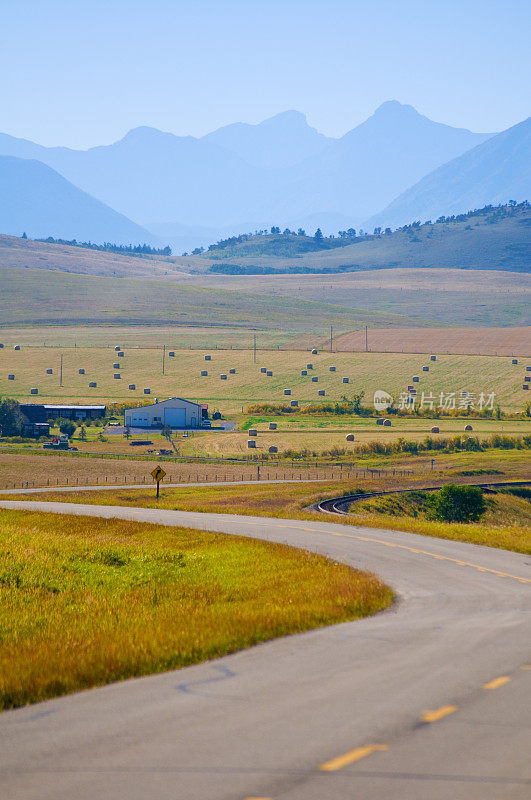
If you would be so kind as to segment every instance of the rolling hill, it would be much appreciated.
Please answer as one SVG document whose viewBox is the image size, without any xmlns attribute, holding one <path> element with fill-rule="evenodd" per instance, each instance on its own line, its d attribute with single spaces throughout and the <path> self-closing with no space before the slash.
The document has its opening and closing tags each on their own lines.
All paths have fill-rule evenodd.
<svg viewBox="0 0 531 800">
<path fill-rule="evenodd" d="M 24 230 L 31 237 L 52 237 L 89 240 L 100 243 L 107 241 L 125 244 L 132 243 L 159 243 L 155 236 L 78 188 L 48 166 L 32 159 L 0 156 L 0 232 L 20 236 Z"/>
<path fill-rule="evenodd" d="M 264 270 L 287 272 L 321 271 L 326 272 L 354 271 L 367 269 L 407 267 L 424 268 L 492 269 L 519 272 L 529 272 L 531 268 L 531 205 L 524 203 L 516 206 L 487 207 L 476 212 L 444 218 L 441 222 L 406 227 L 397 231 L 359 237 L 355 240 L 325 238 L 319 247 L 312 238 L 284 235 L 253 236 L 240 242 L 229 242 L 227 247 L 208 252 L 196 262 L 213 271 L 237 274 L 257 274 Z"/>
<path fill-rule="evenodd" d="M 472 208 L 479 208 L 487 204 L 506 203 L 511 200 L 519 202 L 531 198 L 531 116 L 524 121 L 500 133 L 435 170 L 398 197 L 383 211 L 369 221 L 369 225 L 398 226 L 415 220 L 436 219 L 441 215 L 460 214 Z"/>
</svg>

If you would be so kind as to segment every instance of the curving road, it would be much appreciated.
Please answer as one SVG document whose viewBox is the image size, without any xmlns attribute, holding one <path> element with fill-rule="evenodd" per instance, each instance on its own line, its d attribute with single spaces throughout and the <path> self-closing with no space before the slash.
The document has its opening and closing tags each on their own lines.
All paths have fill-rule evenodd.
<svg viewBox="0 0 531 800">
<path fill-rule="evenodd" d="M 0 796 L 14 800 L 255 800 L 346 800 L 364 798 L 375 800 L 476 800 L 523 799 L 531 796 L 531 558 L 510 552 L 393 531 L 351 527 L 340 524 L 173 511 L 40 502 L 0 501 L 0 507 L 44 510 L 188 526 L 282 542 L 316 552 L 377 573 L 398 591 L 398 603 L 378 616 L 277 640 L 215 661 L 174 672 L 120 683 L 1 714 Z"/>
</svg>

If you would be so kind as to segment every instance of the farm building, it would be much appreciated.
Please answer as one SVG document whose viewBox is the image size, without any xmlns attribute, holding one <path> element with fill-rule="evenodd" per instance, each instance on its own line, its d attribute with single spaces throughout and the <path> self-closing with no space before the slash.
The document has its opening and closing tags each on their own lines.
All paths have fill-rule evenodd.
<svg viewBox="0 0 531 800">
<path fill-rule="evenodd" d="M 20 408 L 23 418 L 22 435 L 30 437 L 48 436 L 50 427 L 47 418 L 46 413 L 43 406 L 38 404 L 21 404 Z"/>
<path fill-rule="evenodd" d="M 60 417 L 60 418 L 76 420 L 77 419 L 92 419 L 104 417 L 106 412 L 106 405 L 74 405 L 22 404 L 21 409 L 22 413 L 32 419 L 32 415 L 36 413 L 35 409 L 42 409 L 46 420 Z"/>
<path fill-rule="evenodd" d="M 130 427 L 161 428 L 168 425 L 174 428 L 196 428 L 201 426 L 203 417 L 208 417 L 207 408 L 195 402 L 176 397 L 149 405 L 126 410 L 125 415 L 125 425 Z"/>
</svg>

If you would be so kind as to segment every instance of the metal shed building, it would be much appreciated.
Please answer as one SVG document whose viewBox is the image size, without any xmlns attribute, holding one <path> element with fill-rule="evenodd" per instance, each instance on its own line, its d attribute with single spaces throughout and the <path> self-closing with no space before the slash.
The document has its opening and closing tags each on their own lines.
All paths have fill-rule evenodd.
<svg viewBox="0 0 531 800">
<path fill-rule="evenodd" d="M 154 428 L 161 428 L 168 425 L 174 428 L 196 428 L 202 425 L 202 405 L 191 401 L 176 397 L 149 405 L 125 410 L 125 425 L 131 427 Z"/>
</svg>

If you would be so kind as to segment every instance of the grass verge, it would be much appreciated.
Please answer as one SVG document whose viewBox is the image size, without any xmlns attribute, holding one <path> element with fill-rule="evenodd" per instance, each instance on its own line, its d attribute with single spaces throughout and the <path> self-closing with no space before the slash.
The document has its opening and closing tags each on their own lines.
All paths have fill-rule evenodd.
<svg viewBox="0 0 531 800">
<path fill-rule="evenodd" d="M 168 489 L 162 487 L 160 501 L 156 502 L 152 490 L 132 489 L 66 493 L 48 493 L 12 496 L 16 500 L 36 500 L 173 509 L 198 512 L 208 512 L 334 521 L 338 523 L 399 530 L 531 554 L 531 543 L 529 501 L 500 492 L 488 499 L 488 512 L 483 521 L 474 524 L 436 522 L 420 516 L 416 518 L 411 514 L 419 505 L 402 499 L 380 498 L 351 505 L 351 515 L 330 518 L 308 510 L 308 506 L 325 498 L 363 490 L 400 489 L 398 478 L 394 486 L 389 480 L 384 487 L 380 479 L 347 482 L 278 484 L 255 484 L 251 487 L 235 485 Z M 433 485 L 436 481 L 429 482 L 425 480 L 424 485 Z M 413 488 L 421 490 L 422 486 L 409 485 Z M 460 480 L 468 483 L 474 480 Z"/>
<path fill-rule="evenodd" d="M 113 681 L 168 670 L 214 658 L 272 638 L 372 614 L 386 607 L 393 599 L 392 591 L 374 576 L 283 545 L 189 529 L 123 521 L 17 511 L 0 511 L 0 708 L 7 709 Z"/>
</svg>

